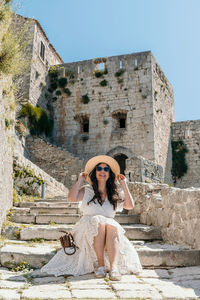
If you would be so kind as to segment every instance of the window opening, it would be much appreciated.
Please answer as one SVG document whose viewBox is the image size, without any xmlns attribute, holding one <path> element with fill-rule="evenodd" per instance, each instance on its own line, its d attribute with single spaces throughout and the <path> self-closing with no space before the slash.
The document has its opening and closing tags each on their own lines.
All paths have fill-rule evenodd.
<svg viewBox="0 0 200 300">
<path fill-rule="evenodd" d="M 137 69 L 138 65 L 138 60 L 136 58 L 134 61 L 134 65 Z"/>
<path fill-rule="evenodd" d="M 120 61 L 120 70 L 123 66 L 123 64 L 121 60 Z"/>
<path fill-rule="evenodd" d="M 122 128 L 126 128 L 126 119 L 124 118 L 119 118 L 119 127 Z"/>
<path fill-rule="evenodd" d="M 42 41 L 41 40 L 40 47 L 40 56 L 42 59 L 43 60 L 44 60 L 45 54 L 45 47 Z"/>
<path fill-rule="evenodd" d="M 99 63 L 99 71 L 104 71 L 105 69 L 105 63 Z"/>
<path fill-rule="evenodd" d="M 89 119 L 83 119 L 82 124 L 82 132 L 87 133 L 89 132 Z"/>
</svg>

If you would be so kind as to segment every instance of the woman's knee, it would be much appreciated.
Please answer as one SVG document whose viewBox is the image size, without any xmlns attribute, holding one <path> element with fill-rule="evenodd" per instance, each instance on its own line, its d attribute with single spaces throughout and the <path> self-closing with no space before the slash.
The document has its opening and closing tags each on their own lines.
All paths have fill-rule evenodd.
<svg viewBox="0 0 200 300">
<path fill-rule="evenodd" d="M 108 224 L 106 224 L 105 229 L 107 237 L 108 236 L 112 235 L 113 237 L 113 235 L 117 236 L 118 234 L 117 226 L 116 228 L 115 226 Z"/>
<path fill-rule="evenodd" d="M 106 230 L 105 225 L 106 224 L 99 223 L 98 226 L 98 233 L 105 233 Z"/>
</svg>

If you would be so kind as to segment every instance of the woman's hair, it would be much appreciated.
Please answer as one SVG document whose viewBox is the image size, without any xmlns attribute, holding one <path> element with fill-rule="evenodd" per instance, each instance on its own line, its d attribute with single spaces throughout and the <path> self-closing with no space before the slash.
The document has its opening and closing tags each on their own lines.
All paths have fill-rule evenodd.
<svg viewBox="0 0 200 300">
<path fill-rule="evenodd" d="M 119 200 L 119 195 L 117 189 L 117 187 L 115 183 L 115 175 L 110 168 L 108 181 L 107 179 L 106 184 L 106 188 L 107 196 L 109 201 L 113 206 L 114 210 L 116 209 L 117 203 L 120 199 Z M 96 176 L 96 165 L 95 167 L 89 175 L 92 182 L 92 186 L 94 191 L 94 195 L 92 199 L 87 203 L 89 205 L 90 202 L 94 202 L 95 203 L 96 198 L 100 205 L 102 205 L 102 201 L 100 193 L 98 189 L 98 182 Z M 99 162 L 99 164 L 97 166 L 101 164 Z"/>
</svg>

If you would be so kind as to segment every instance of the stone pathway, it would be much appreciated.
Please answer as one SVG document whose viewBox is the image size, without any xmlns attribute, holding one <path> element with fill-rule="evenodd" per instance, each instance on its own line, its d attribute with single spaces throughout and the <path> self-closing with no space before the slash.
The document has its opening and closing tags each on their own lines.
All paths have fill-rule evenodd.
<svg viewBox="0 0 200 300">
<path fill-rule="evenodd" d="M 135 299 L 150 299 L 154 300 L 165 299 L 200 299 L 200 266 L 190 267 L 168 269 L 157 269 L 153 270 L 145 269 L 143 271 L 139 276 L 131 275 L 126 275 L 122 276 L 122 280 L 118 282 L 111 281 L 107 278 L 103 279 L 96 279 L 93 274 L 89 274 L 77 277 L 68 276 L 61 276 L 57 277 L 46 275 L 38 270 L 23 272 L 12 272 L 5 268 L 0 268 L 0 299 L 10 300 L 25 299 L 41 299 L 45 300 L 58 299 Z"/>
</svg>

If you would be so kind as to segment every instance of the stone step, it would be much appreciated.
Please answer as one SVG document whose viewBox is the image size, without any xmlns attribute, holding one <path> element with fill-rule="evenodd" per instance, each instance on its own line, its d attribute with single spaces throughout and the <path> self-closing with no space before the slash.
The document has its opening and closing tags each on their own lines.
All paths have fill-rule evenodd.
<svg viewBox="0 0 200 300">
<path fill-rule="evenodd" d="M 14 213 L 11 217 L 11 221 L 17 223 L 22 223 L 29 224 L 27 223 L 40 224 L 48 224 L 52 223 L 61 224 L 73 224 L 77 222 L 80 218 L 80 214 L 68 214 L 70 215 L 62 214 L 43 214 L 39 215 L 27 214 L 16 214 Z M 118 214 L 120 215 L 116 215 L 115 220 L 121 224 L 135 224 L 139 223 L 141 217 L 137 214 L 131 215 L 122 214 Z"/>
<path fill-rule="evenodd" d="M 19 202 L 14 204 L 15 207 L 23 208 L 40 207 L 55 207 L 60 206 L 65 207 L 76 208 L 80 207 L 81 203 L 79 202 L 73 203 L 66 201 L 61 201 L 57 202 L 59 201 L 53 202 L 54 201 L 48 202 L 43 201 L 40 201 L 36 202 Z"/>
<path fill-rule="evenodd" d="M 21 240 L 43 239 L 46 240 L 58 240 L 61 235 L 60 230 L 71 231 L 74 225 L 59 225 L 55 226 L 43 225 L 34 225 L 27 227 L 23 224 L 20 228 L 20 225 L 15 223 L 13 226 L 6 226 L 3 231 L 2 234 L 6 237 L 10 239 L 14 239 L 18 238 Z M 133 225 L 122 225 L 126 233 L 124 234 L 131 240 L 162 240 L 160 228 L 156 227 L 139 224 L 135 224 Z"/>
<path fill-rule="evenodd" d="M 164 244 L 165 245 L 152 243 L 135 244 L 133 243 L 138 254 L 140 258 L 141 263 L 143 267 L 154 268 L 161 268 L 189 266 L 195 266 L 200 265 L 200 250 L 196 250 L 185 248 L 181 246 L 177 245 L 176 246 Z M 9 267 L 23 262 L 27 262 L 31 267 L 36 268 L 40 268 L 52 258 L 58 249 L 60 249 L 60 246 L 58 242 L 51 243 L 38 243 L 29 245 L 29 244 L 24 242 L 12 243 L 12 241 L 8 241 L 0 250 L 0 262 L 2 266 Z"/>
<path fill-rule="evenodd" d="M 61 206 L 57 207 L 56 206 L 48 207 L 43 206 L 41 207 L 31 207 L 30 210 L 30 214 L 36 214 L 34 215 L 41 214 L 77 214 L 79 213 L 79 209 L 77 208 Z"/>
</svg>

